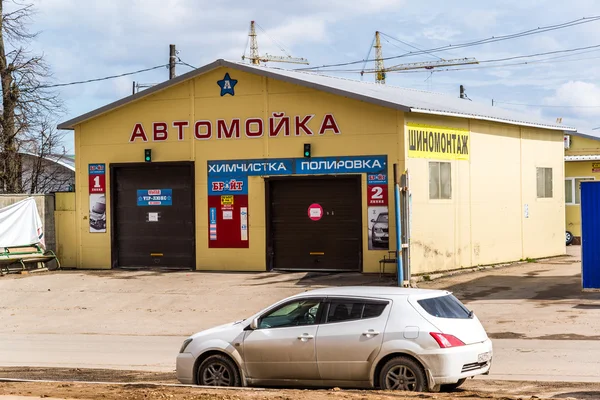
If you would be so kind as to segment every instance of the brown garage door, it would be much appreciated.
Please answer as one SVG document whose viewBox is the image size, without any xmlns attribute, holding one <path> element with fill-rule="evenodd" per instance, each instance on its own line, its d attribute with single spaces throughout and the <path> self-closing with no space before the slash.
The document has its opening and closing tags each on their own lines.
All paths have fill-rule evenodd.
<svg viewBox="0 0 600 400">
<path fill-rule="evenodd" d="M 360 176 L 347 177 L 289 178 L 268 180 L 269 221 L 268 246 L 269 263 L 271 268 L 282 270 L 360 271 L 362 261 L 361 208 L 361 191 Z M 313 204 L 318 205 L 316 215 L 320 206 L 323 210 L 321 220 L 312 220 L 309 216 L 309 207 Z"/>
<path fill-rule="evenodd" d="M 193 164 L 170 164 L 155 163 L 133 166 L 112 166 L 113 220 L 113 267 L 157 267 L 195 269 L 194 194 Z M 163 195 L 171 190 L 171 205 L 138 205 L 140 191 L 156 190 L 161 189 Z"/>
</svg>

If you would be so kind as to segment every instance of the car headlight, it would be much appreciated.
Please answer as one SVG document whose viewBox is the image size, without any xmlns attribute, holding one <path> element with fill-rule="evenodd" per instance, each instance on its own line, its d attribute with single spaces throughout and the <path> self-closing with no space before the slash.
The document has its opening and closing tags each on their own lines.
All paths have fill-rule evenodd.
<svg viewBox="0 0 600 400">
<path fill-rule="evenodd" d="M 183 343 L 180 349 L 179 353 L 183 353 L 187 347 L 193 340 L 192 338 L 187 338 Z"/>
</svg>

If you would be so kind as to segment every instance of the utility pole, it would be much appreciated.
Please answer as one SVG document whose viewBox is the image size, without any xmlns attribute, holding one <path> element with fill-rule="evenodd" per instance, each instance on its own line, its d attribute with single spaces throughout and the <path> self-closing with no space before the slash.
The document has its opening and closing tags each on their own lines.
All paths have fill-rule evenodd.
<svg viewBox="0 0 600 400">
<path fill-rule="evenodd" d="M 461 99 L 465 99 L 465 93 L 464 86 L 462 85 L 460 85 L 460 97 Z"/>
<path fill-rule="evenodd" d="M 133 81 L 132 90 L 132 94 L 135 94 L 136 89 L 136 85 L 135 81 Z"/>
<path fill-rule="evenodd" d="M 171 79 L 175 78 L 175 74 L 176 54 L 176 47 L 174 44 L 170 44 L 169 68 L 169 79 Z"/>
</svg>

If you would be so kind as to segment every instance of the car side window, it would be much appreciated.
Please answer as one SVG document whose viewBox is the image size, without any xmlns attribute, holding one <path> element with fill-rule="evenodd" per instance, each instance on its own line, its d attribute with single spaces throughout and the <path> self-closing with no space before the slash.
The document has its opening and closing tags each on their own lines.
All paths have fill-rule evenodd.
<svg viewBox="0 0 600 400">
<path fill-rule="evenodd" d="M 321 305 L 321 299 L 302 299 L 287 303 L 266 314 L 259 319 L 258 329 L 277 328 L 311 325 L 316 324 L 319 309 Z"/>
<path fill-rule="evenodd" d="M 364 308 L 362 317 L 363 319 L 370 318 L 374 318 L 380 316 L 383 312 L 385 308 L 387 305 L 387 303 L 367 303 Z"/>
<path fill-rule="evenodd" d="M 387 304 L 386 302 L 357 301 L 355 300 L 334 300 L 329 303 L 329 307 L 327 311 L 326 323 L 330 323 L 364 319 L 377 317 L 381 315 Z"/>
</svg>

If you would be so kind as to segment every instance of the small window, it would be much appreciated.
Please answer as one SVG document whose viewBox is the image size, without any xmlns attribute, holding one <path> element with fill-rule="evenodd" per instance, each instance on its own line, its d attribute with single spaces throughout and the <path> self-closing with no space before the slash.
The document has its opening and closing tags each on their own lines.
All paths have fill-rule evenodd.
<svg viewBox="0 0 600 400">
<path fill-rule="evenodd" d="M 429 162 L 429 195 L 430 199 L 451 199 L 451 164 L 448 162 Z"/>
<path fill-rule="evenodd" d="M 553 198 L 553 187 L 552 168 L 538 167 L 537 170 L 537 198 Z"/>
<path fill-rule="evenodd" d="M 568 204 L 572 204 L 574 203 L 573 198 L 573 179 L 571 178 L 567 178 L 569 179 L 565 179 L 565 203 Z"/>
<path fill-rule="evenodd" d="M 592 181 L 596 179 L 593 177 L 574 177 L 570 178 L 565 178 L 565 203 L 569 205 L 579 205 L 581 202 L 581 182 L 586 181 Z"/>
<path fill-rule="evenodd" d="M 291 302 L 286 304 L 267 314 L 260 318 L 258 326 L 259 329 L 278 328 L 296 326 L 312 325 L 317 323 L 317 314 L 321 303 L 319 299 L 304 299 Z"/>
<path fill-rule="evenodd" d="M 327 323 L 373 318 L 380 316 L 388 303 L 380 302 L 358 302 L 349 300 L 345 301 L 331 301 L 327 314 Z"/>
<path fill-rule="evenodd" d="M 441 318 L 462 319 L 469 319 L 472 314 L 454 295 L 445 295 L 443 296 L 419 300 L 417 302 L 427 313 L 435 317 Z"/>
</svg>

